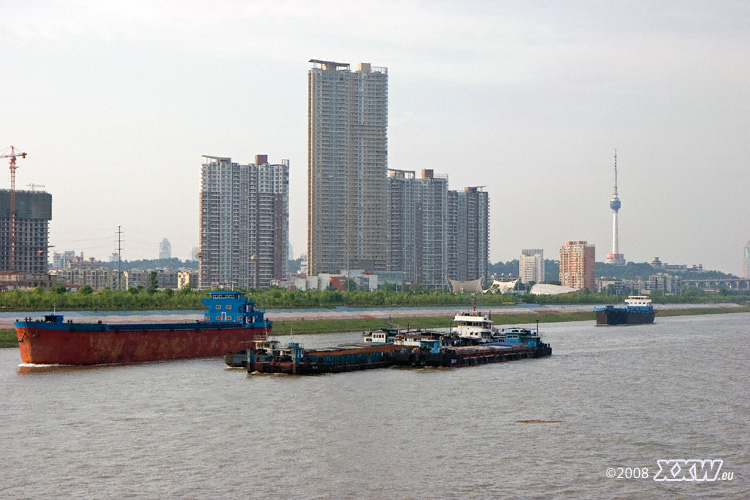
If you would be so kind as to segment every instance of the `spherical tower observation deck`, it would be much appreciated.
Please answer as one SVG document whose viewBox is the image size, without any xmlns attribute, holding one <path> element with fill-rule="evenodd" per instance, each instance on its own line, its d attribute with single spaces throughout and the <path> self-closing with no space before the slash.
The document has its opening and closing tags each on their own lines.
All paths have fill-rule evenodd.
<svg viewBox="0 0 750 500">
<path fill-rule="evenodd" d="M 617 154 L 615 149 L 614 164 L 614 173 L 615 177 L 614 184 L 614 193 L 612 198 L 610 201 L 610 205 L 613 215 L 613 226 L 612 249 L 612 253 L 608 254 L 606 261 L 609 264 L 624 266 L 626 262 L 623 254 L 619 252 L 618 229 L 618 212 L 621 207 L 621 202 L 618 196 L 617 187 Z"/>
</svg>

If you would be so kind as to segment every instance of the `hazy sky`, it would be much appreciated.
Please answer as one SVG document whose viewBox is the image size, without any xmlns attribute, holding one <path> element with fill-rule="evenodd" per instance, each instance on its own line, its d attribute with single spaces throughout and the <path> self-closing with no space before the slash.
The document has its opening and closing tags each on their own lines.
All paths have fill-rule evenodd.
<svg viewBox="0 0 750 500">
<path fill-rule="evenodd" d="M 491 262 L 516 259 L 523 248 L 544 248 L 546 258 L 558 258 L 560 244 L 571 239 L 595 243 L 599 262 L 611 251 L 611 211 L 614 149 L 618 150 L 620 209 L 620 249 L 628 260 L 687 264 L 741 274 L 742 248 L 750 239 L 750 1 L 538 1 L 396 1 L 360 2 L 332 1 L 141 2 L 0 0 L 2 81 L 0 97 L 0 151 L 13 144 L 29 154 L 18 162 L 17 188 L 39 183 L 52 194 L 51 251 L 71 250 L 104 260 L 115 250 L 117 226 L 122 226 L 125 259 L 156 258 L 161 238 L 170 239 L 174 256 L 185 259 L 198 243 L 201 155 L 231 156 L 236 163 L 252 163 L 255 154 L 267 154 L 271 162 L 290 159 L 290 234 L 296 256 L 306 249 L 307 75 L 311 58 L 386 66 L 389 73 L 389 167 L 447 173 L 451 189 L 486 184 L 491 204 Z M 0 187 L 9 187 L 7 163 L 0 164 L 6 176 Z"/>
</svg>

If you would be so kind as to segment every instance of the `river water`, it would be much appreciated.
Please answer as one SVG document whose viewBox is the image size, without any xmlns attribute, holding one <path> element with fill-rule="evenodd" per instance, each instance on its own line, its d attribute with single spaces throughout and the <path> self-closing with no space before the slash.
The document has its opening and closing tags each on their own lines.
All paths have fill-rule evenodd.
<svg viewBox="0 0 750 500">
<path fill-rule="evenodd" d="M 591 321 L 541 325 L 553 350 L 552 357 L 457 369 L 389 369 L 308 377 L 253 375 L 226 367 L 220 358 L 92 367 L 23 367 L 17 349 L 0 349 L 0 498 L 156 499 L 275 498 L 340 499 L 438 499 L 539 498 L 602 499 L 659 498 L 663 499 L 748 498 L 750 466 L 750 313 L 660 318 L 651 326 L 596 328 Z M 723 460 L 718 481 L 655 481 L 660 460 L 699 460 Z M 308 346 L 358 341 L 357 333 L 293 337 Z M 555 423 L 521 423 L 528 420 L 559 421 Z M 609 467 L 622 479 L 607 477 Z"/>
</svg>

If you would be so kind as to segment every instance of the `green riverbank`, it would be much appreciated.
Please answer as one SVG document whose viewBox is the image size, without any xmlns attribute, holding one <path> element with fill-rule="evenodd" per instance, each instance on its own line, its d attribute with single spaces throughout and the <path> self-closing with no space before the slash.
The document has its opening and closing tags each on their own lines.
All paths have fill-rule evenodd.
<svg viewBox="0 0 750 500">
<path fill-rule="evenodd" d="M 394 318 L 390 321 L 375 319 L 276 321 L 274 321 L 273 336 L 282 336 L 291 334 L 308 334 L 363 331 L 384 327 L 389 328 L 395 327 L 404 328 L 446 328 L 453 325 L 453 316 L 439 316 L 433 317 Z M 527 326 L 535 324 L 538 319 L 540 324 L 546 323 L 584 321 L 595 321 L 595 316 L 593 311 L 537 313 L 526 313 L 496 314 L 491 317 L 496 325 L 514 325 Z M 660 310 L 657 317 L 661 317 L 750 312 L 750 306 L 731 308 L 692 308 L 668 310 Z"/>
<path fill-rule="evenodd" d="M 389 328 L 447 328 L 453 324 L 453 316 L 434 317 L 394 318 L 390 321 L 377 319 L 333 319 L 282 321 L 274 321 L 273 336 L 286 336 L 292 334 L 312 334 L 363 331 L 375 329 L 382 327 Z M 594 321 L 594 315 L 593 311 L 538 313 L 497 314 L 492 316 L 496 325 L 514 325 L 529 326 L 537 322 L 544 323 L 582 321 Z M 668 310 L 660 310 L 657 317 L 662 317 L 692 315 L 717 314 L 750 312 L 750 306 L 731 308 L 692 308 Z M 19 346 L 14 329 L 0 330 L 0 348 L 10 348 Z"/>
</svg>

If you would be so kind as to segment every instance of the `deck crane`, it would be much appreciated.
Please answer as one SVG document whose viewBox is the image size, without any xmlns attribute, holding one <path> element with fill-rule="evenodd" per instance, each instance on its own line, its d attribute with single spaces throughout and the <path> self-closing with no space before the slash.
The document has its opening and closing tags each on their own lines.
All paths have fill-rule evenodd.
<svg viewBox="0 0 750 500">
<path fill-rule="evenodd" d="M 0 158 L 10 158 L 10 172 L 11 176 L 10 191 L 10 245 L 9 264 L 8 268 L 11 272 L 15 270 L 16 236 L 16 230 L 15 191 L 15 184 L 16 158 L 25 158 L 28 153 L 22 152 L 16 152 L 15 146 L 10 146 L 10 153 L 0 155 Z"/>
</svg>

